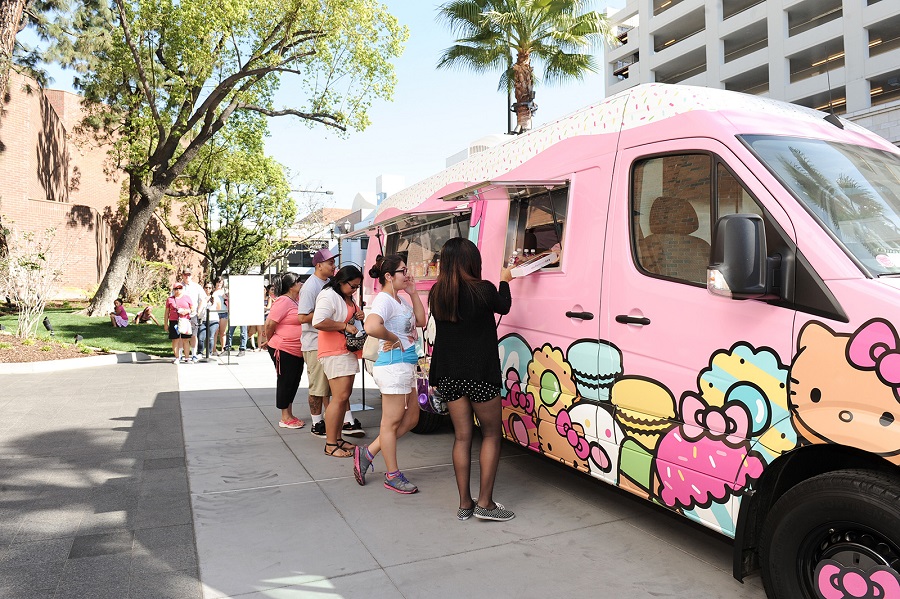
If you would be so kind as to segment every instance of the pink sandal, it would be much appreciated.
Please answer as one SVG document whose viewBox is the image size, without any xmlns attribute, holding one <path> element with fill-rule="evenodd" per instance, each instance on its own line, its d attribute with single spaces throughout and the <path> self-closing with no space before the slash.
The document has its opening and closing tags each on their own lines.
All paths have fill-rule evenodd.
<svg viewBox="0 0 900 599">
<path fill-rule="evenodd" d="M 286 422 L 279 420 L 279 427 L 293 429 L 300 429 L 305 426 L 305 422 L 296 417 Z"/>
</svg>

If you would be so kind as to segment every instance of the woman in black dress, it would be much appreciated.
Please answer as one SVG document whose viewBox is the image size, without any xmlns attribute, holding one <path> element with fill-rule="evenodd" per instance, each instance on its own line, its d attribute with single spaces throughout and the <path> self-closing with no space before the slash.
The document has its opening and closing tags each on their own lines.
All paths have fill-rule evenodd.
<svg viewBox="0 0 900 599">
<path fill-rule="evenodd" d="M 508 282 L 512 279 L 509 269 L 502 269 L 499 290 L 490 282 L 481 279 L 481 256 L 475 244 L 465 238 L 452 238 L 444 245 L 440 257 L 441 270 L 429 296 L 429 307 L 436 323 L 435 339 L 429 374 L 430 384 L 437 388 L 447 402 L 455 433 L 452 456 L 460 500 L 457 518 L 464 521 L 473 515 L 478 519 L 506 521 L 514 518 L 514 513 L 493 500 L 492 493 L 499 461 L 502 435 L 501 414 L 501 375 L 495 314 L 507 314 L 512 306 Z M 478 500 L 472 498 L 470 487 L 471 448 L 473 429 L 473 410 L 481 429 L 482 441 L 479 459 L 481 473 Z"/>
</svg>

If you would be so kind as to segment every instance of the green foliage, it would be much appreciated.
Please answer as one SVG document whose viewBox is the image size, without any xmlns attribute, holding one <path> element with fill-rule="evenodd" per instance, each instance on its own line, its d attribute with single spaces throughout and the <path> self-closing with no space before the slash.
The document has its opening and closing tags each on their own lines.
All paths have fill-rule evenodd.
<svg viewBox="0 0 900 599">
<path fill-rule="evenodd" d="M 10 349 L 12 346 L 12 344 L 8 342 L 0 342 L 0 350 Z"/>
<path fill-rule="evenodd" d="M 53 351 L 53 347 L 50 345 L 44 345 L 40 347 L 40 351 L 48 352 Z"/>
<path fill-rule="evenodd" d="M 215 279 L 225 272 L 241 273 L 254 264 L 259 264 L 288 245 L 282 238 L 282 233 L 295 219 L 296 209 L 282 165 L 263 154 L 264 120 L 258 116 L 254 119 L 241 119 L 230 123 L 219 137 L 205 146 L 198 157 L 187 169 L 185 179 L 190 179 L 193 189 L 208 190 L 205 194 L 176 199 L 172 198 L 162 202 L 159 211 L 162 221 L 178 244 L 204 256 L 208 265 L 211 279 Z"/>
<path fill-rule="evenodd" d="M 611 44 L 616 40 L 606 15 L 596 11 L 584 11 L 591 3 L 584 0 L 452 0 L 438 7 L 438 17 L 458 36 L 457 43 L 444 51 L 438 62 L 438 68 L 465 68 L 477 73 L 501 71 L 498 90 L 514 88 L 519 125 L 524 128 L 535 110 L 533 88 L 538 79 L 531 63 L 535 60 L 543 66 L 543 80 L 549 83 L 560 83 L 570 80 L 582 80 L 588 72 L 597 72 L 598 67 L 592 53 L 604 41 Z"/>
<path fill-rule="evenodd" d="M 112 161 L 129 175 L 129 217 L 121 233 L 102 282 L 87 311 L 105 314 L 123 283 L 128 263 L 138 247 L 140 237 L 165 194 L 204 195 L 206 190 L 186 189 L 181 179 L 204 147 L 234 118 L 294 116 L 310 125 L 321 124 L 345 133 L 349 129 L 363 130 L 369 123 L 368 110 L 375 100 L 391 98 L 395 77 L 391 60 L 400 55 L 408 32 L 375 0 L 126 0 L 74 0 L 74 8 L 57 19 L 52 51 L 56 59 L 80 72 L 74 84 L 85 97 L 89 114 L 78 131 L 95 135 L 113 148 Z M 289 107 L 275 107 L 273 98 L 283 75 L 296 78 L 301 91 L 293 96 Z"/>
<path fill-rule="evenodd" d="M 32 346 L 38 343 L 42 345 L 56 343 L 58 339 L 64 343 L 71 342 L 78 333 L 84 338 L 77 346 L 85 354 L 91 353 L 90 348 L 102 348 L 119 351 L 137 351 L 155 355 L 169 355 L 171 351 L 171 343 L 162 327 L 151 324 L 131 324 L 123 328 L 112 327 L 108 319 L 93 318 L 80 313 L 76 310 L 65 311 L 48 308 L 48 313 L 53 323 L 56 334 L 52 339 L 46 331 L 40 330 L 36 339 L 28 340 Z M 0 323 L 9 328 L 16 328 L 16 315 L 0 317 Z M 163 323 L 164 305 L 160 303 L 153 306 L 153 312 L 159 322 Z M 137 310 L 132 306 L 127 305 L 126 309 L 132 314 Z"/>
<path fill-rule="evenodd" d="M 22 340 L 22 345 L 26 345 L 30 346 L 35 344 L 37 342 L 33 339 L 31 338 L 27 338 Z"/>
</svg>

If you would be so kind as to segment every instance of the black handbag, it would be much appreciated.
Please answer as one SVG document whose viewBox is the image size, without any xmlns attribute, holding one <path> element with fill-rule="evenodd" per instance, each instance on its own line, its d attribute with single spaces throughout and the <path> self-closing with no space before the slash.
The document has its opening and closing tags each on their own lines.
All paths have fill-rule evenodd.
<svg viewBox="0 0 900 599">
<path fill-rule="evenodd" d="M 351 352 L 357 352 L 362 350 L 365 344 L 368 334 L 364 333 L 360 336 L 344 331 L 344 334 L 346 338 L 346 348 Z"/>
</svg>

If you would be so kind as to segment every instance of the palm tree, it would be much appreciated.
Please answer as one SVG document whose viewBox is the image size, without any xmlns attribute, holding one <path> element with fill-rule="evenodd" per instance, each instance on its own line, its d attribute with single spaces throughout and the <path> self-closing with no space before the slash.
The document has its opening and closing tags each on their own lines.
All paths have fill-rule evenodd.
<svg viewBox="0 0 900 599">
<path fill-rule="evenodd" d="M 614 43 L 612 28 L 606 15 L 595 11 L 583 12 L 589 0 L 452 0 L 438 7 L 438 20 L 445 22 L 457 37 L 456 44 L 445 50 L 438 63 L 438 68 L 463 67 L 479 72 L 502 70 L 498 90 L 509 90 L 512 84 L 517 102 L 510 108 L 516 111 L 519 132 L 530 129 L 531 117 L 537 108 L 534 102 L 534 86 L 537 81 L 532 65 L 532 58 L 543 64 L 543 80 L 552 83 L 583 79 L 588 72 L 598 72 L 592 52 L 601 42 Z"/>
</svg>

